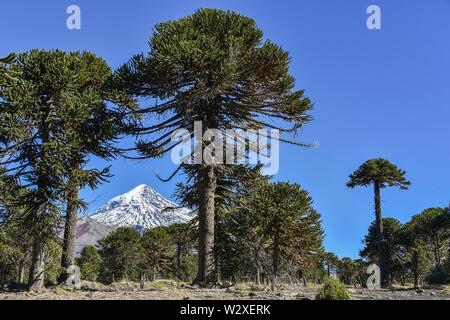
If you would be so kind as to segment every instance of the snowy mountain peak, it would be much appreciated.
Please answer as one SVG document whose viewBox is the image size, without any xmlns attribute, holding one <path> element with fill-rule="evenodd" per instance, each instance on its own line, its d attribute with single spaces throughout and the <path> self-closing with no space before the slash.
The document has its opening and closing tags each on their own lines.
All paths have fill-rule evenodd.
<svg viewBox="0 0 450 320">
<path fill-rule="evenodd" d="M 136 187 L 130 191 L 114 198 L 109 201 L 90 216 L 93 219 L 113 227 L 129 226 L 140 230 L 160 226 L 167 226 L 176 223 L 183 223 L 187 222 L 192 218 L 188 209 L 180 208 L 174 203 L 168 200 L 149 186 L 144 184 Z"/>
</svg>

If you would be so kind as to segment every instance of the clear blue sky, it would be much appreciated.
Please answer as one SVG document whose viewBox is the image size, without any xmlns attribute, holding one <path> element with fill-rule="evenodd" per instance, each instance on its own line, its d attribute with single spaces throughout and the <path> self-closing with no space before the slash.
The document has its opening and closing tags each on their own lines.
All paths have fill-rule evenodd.
<svg viewBox="0 0 450 320">
<path fill-rule="evenodd" d="M 289 51 L 292 58 L 291 70 L 299 85 L 315 103 L 313 114 L 315 120 L 306 127 L 300 139 L 304 142 L 320 141 L 320 149 L 303 149 L 281 145 L 281 169 L 275 179 L 299 183 L 310 192 L 314 199 L 316 208 L 322 213 L 326 235 L 325 247 L 339 255 L 356 257 L 361 246 L 361 241 L 373 216 L 372 189 L 349 190 L 345 186 L 348 175 L 368 158 L 384 157 L 406 170 L 413 185 L 409 191 L 385 190 L 382 195 L 384 215 L 395 217 L 404 222 L 427 207 L 448 205 L 450 198 L 450 0 L 301 0 L 244 0 L 131 0 L 125 1 L 85 0 L 1 1 L 0 16 L 0 56 L 12 51 L 20 52 L 35 48 L 71 50 L 89 50 L 106 59 L 113 68 L 127 61 L 134 54 L 148 51 L 147 42 L 155 23 L 190 15 L 199 7 L 230 9 L 254 18 L 269 38 Z M 168 176 L 175 167 L 168 158 L 164 159 L 139 162 L 120 160 L 112 162 L 115 178 L 95 191 L 84 191 L 83 195 L 91 204 L 91 212 L 111 197 L 125 192 L 141 183 L 148 184 L 171 198 L 175 182 L 163 183 L 157 180 L 155 172 Z M 80 5 L 82 12 L 82 31 L 69 31 L 66 27 L 66 7 L 71 4 Z M 380 5 L 382 12 L 382 30 L 371 31 L 366 28 L 366 9 L 371 4 Z"/>
</svg>

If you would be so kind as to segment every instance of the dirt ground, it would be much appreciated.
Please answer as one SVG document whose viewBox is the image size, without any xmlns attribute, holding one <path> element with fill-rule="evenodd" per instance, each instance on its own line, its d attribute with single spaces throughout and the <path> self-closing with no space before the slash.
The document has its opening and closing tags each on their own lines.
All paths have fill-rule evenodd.
<svg viewBox="0 0 450 320">
<path fill-rule="evenodd" d="M 272 292 L 265 288 L 254 288 L 244 285 L 222 289 L 204 289 L 178 284 L 168 281 L 160 281 L 147 284 L 141 291 L 138 284 L 103 286 L 99 284 L 91 283 L 83 284 L 82 290 L 72 291 L 56 287 L 40 293 L 30 293 L 22 291 L 16 291 L 4 288 L 0 292 L 0 300 L 313 300 L 319 287 L 293 286 Z M 410 289 L 382 290 L 372 290 L 349 288 L 353 300 L 450 300 L 450 292 L 444 288 L 424 289 L 420 290 Z"/>
</svg>

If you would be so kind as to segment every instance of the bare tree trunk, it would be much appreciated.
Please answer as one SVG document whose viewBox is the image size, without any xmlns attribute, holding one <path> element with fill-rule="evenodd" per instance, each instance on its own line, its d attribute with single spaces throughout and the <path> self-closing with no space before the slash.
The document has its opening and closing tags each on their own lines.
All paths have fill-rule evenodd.
<svg viewBox="0 0 450 320">
<path fill-rule="evenodd" d="M 419 259 L 418 252 L 415 248 L 413 252 L 412 263 L 412 268 L 414 280 L 414 288 L 418 288 L 419 286 L 419 282 L 420 278 L 419 275 Z"/>
<path fill-rule="evenodd" d="M 304 287 L 308 287 L 308 285 L 306 277 L 303 275 L 302 279 Z"/>
<path fill-rule="evenodd" d="M 380 271 L 381 273 L 381 287 L 387 287 L 389 283 L 385 252 L 383 244 L 384 243 L 383 234 L 383 224 L 381 208 L 380 182 L 375 180 L 374 187 L 374 192 L 375 210 L 377 230 L 378 254 Z"/>
<path fill-rule="evenodd" d="M 62 255 L 61 265 L 63 269 L 61 279 L 60 277 L 60 282 L 65 281 L 67 277 L 66 271 L 69 266 L 74 265 L 75 261 L 75 247 L 77 226 L 78 210 L 78 188 L 74 184 L 68 195 L 67 202 L 64 236 L 63 242 Z M 74 183 L 73 181 L 69 181 L 69 184 Z"/>
<path fill-rule="evenodd" d="M 214 238 L 215 202 L 216 178 L 213 166 L 204 166 L 199 171 L 199 258 L 198 273 L 195 282 L 201 286 L 205 286 L 207 287 L 214 286 L 216 281 L 214 263 Z"/>
<path fill-rule="evenodd" d="M 278 236 L 275 236 L 274 239 L 273 259 L 273 266 L 272 264 L 273 270 L 273 275 L 275 278 L 278 274 L 279 256 L 280 250 L 279 245 Z"/>
<path fill-rule="evenodd" d="M 47 176 L 49 168 L 44 167 L 44 172 L 38 172 L 37 190 L 38 200 L 36 208 L 33 218 L 34 225 L 33 228 L 34 234 L 31 263 L 28 282 L 29 284 L 29 291 L 39 291 L 44 288 L 45 248 L 46 233 L 48 227 L 45 222 L 48 208 L 47 207 L 47 203 L 49 200 L 49 181 Z M 41 140 L 42 144 L 40 154 L 40 161 L 45 164 L 46 159 L 49 157 L 48 146 L 47 146 L 50 136 L 50 131 L 48 118 L 51 111 L 51 102 L 47 102 L 42 110 L 40 122 Z"/>
<path fill-rule="evenodd" d="M 45 256 L 44 249 L 45 242 L 44 241 L 44 237 L 40 231 L 37 235 L 36 233 L 33 243 L 32 254 L 32 258 L 30 271 L 29 278 L 29 291 L 34 292 L 42 290 L 44 287 L 44 260 Z"/>
<path fill-rule="evenodd" d="M 140 280 L 140 288 L 142 291 L 145 287 L 145 276 L 146 278 L 145 272 L 141 271 Z"/>
<path fill-rule="evenodd" d="M 437 268 L 440 269 L 441 269 L 441 262 L 440 251 L 439 242 L 439 238 L 437 234 L 433 234 L 432 239 L 433 237 L 433 247 L 435 262 Z"/>
<path fill-rule="evenodd" d="M 272 260 L 272 273 L 273 271 L 272 278 L 272 290 L 275 290 L 277 285 L 276 281 L 277 281 L 278 272 L 279 264 L 279 257 L 280 253 L 279 240 L 278 236 L 275 234 L 274 238 Z"/>
<path fill-rule="evenodd" d="M 17 281 L 18 283 L 22 284 L 24 283 L 25 269 L 25 265 L 24 261 L 20 261 L 19 266 Z"/>
<path fill-rule="evenodd" d="M 261 268 L 260 253 L 260 249 L 257 247 L 254 252 L 254 257 L 255 275 L 255 281 L 256 285 L 260 285 L 261 283 L 261 272 L 262 266 Z"/>
</svg>

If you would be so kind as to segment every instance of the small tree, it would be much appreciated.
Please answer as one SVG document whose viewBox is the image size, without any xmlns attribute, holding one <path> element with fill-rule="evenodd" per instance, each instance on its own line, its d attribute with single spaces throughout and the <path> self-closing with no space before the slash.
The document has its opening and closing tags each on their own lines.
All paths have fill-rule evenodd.
<svg viewBox="0 0 450 320">
<path fill-rule="evenodd" d="M 100 278 L 104 282 L 108 283 L 125 278 L 128 281 L 132 277 L 137 280 L 139 272 L 139 263 L 141 262 L 142 252 L 139 232 L 132 228 L 128 227 L 120 227 L 112 232 L 106 237 L 99 241 L 99 254 L 102 261 Z"/>
<path fill-rule="evenodd" d="M 184 281 L 189 281 L 193 279 L 195 275 L 193 272 L 196 268 L 196 264 L 193 263 L 194 259 L 194 250 L 195 242 L 192 230 L 193 228 L 191 224 L 176 223 L 166 227 L 172 241 L 171 245 L 175 248 L 175 254 L 173 258 L 173 262 L 171 265 L 171 271 L 175 277 Z"/>
<path fill-rule="evenodd" d="M 380 190 L 387 187 L 398 187 L 401 189 L 408 189 L 411 183 L 405 178 L 406 172 L 400 169 L 385 159 L 379 158 L 366 161 L 363 165 L 362 165 L 353 173 L 350 175 L 350 179 L 346 185 L 350 188 L 354 188 L 358 186 L 365 186 L 363 187 L 373 186 L 374 190 L 375 215 L 376 217 L 378 250 L 379 264 L 381 272 L 381 278 L 382 286 L 388 286 L 388 277 L 385 253 L 383 250 L 383 226 L 381 204 L 381 197 Z"/>
<path fill-rule="evenodd" d="M 414 287 L 419 288 L 421 284 L 423 277 L 430 268 L 429 267 L 430 264 L 428 259 L 429 253 L 426 242 L 423 239 L 421 235 L 421 227 L 420 229 L 417 223 L 417 220 L 413 217 L 410 221 L 405 224 L 404 225 L 401 232 L 401 240 L 406 250 L 406 258 L 407 260 L 406 265 L 410 268 L 413 278 Z"/>
<path fill-rule="evenodd" d="M 98 252 L 94 246 L 87 246 L 82 249 L 79 258 L 77 262 L 81 270 L 81 274 L 82 280 L 92 281 L 96 281 L 98 277 L 100 269 L 101 261 L 100 256 Z"/>
<path fill-rule="evenodd" d="M 443 267 L 443 263 L 446 259 L 447 251 L 450 244 L 450 214 L 446 208 L 430 208 L 417 215 L 413 216 L 409 224 L 408 235 L 410 246 L 415 254 L 414 258 L 417 260 L 415 264 L 417 268 L 421 267 L 417 264 L 423 259 L 423 251 L 427 249 L 434 261 L 432 271 L 428 278 L 430 282 L 438 283 L 442 283 L 446 281 L 447 276 Z"/>
<path fill-rule="evenodd" d="M 140 264 L 140 269 L 145 272 L 147 270 L 151 271 L 153 280 L 155 280 L 160 272 L 164 270 L 167 270 L 170 265 L 170 257 L 173 249 L 171 247 L 173 241 L 166 227 L 156 227 L 145 231 L 141 239 L 141 246 L 143 251 L 143 255 Z"/>
<path fill-rule="evenodd" d="M 326 267 L 327 276 L 330 277 L 331 275 L 332 269 L 334 269 L 336 270 L 338 266 L 340 261 L 338 257 L 334 253 L 330 252 L 326 252 L 322 255 L 322 259 Z"/>
<path fill-rule="evenodd" d="M 268 245 L 272 254 L 272 276 L 273 286 L 275 286 L 281 263 L 286 260 L 294 262 L 300 270 L 307 261 L 311 253 L 318 253 L 322 251 L 322 244 L 324 232 L 321 226 L 320 214 L 312 207 L 312 199 L 307 192 L 301 188 L 298 184 L 280 183 L 269 183 L 257 190 L 256 194 L 252 202 L 256 225 L 259 235 L 268 241 Z"/>
</svg>

